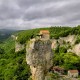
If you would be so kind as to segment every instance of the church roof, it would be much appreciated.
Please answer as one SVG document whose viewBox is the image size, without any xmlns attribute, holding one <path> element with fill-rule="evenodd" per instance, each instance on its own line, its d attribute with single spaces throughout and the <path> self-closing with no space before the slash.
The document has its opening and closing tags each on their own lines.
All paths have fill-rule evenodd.
<svg viewBox="0 0 80 80">
<path fill-rule="evenodd" d="M 42 30 L 41 29 L 40 34 L 49 34 L 49 31 L 47 30 Z"/>
</svg>

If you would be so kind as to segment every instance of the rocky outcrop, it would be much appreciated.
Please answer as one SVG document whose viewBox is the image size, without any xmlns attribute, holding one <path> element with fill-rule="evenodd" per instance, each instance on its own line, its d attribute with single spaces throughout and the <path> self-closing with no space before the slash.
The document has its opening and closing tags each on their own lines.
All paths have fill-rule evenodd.
<svg viewBox="0 0 80 80">
<path fill-rule="evenodd" d="M 68 50 L 68 52 L 70 52 L 74 53 L 79 56 L 80 56 L 80 43 L 75 45 L 74 44 L 73 48 Z"/>
<path fill-rule="evenodd" d="M 67 52 L 71 52 L 76 54 L 76 55 L 80 56 L 80 43 L 76 44 L 75 43 L 77 39 L 78 36 L 76 35 L 69 35 L 65 37 L 61 37 L 58 39 L 57 40 L 55 39 L 52 40 L 52 48 L 55 50 L 57 47 L 58 44 L 60 47 L 65 47 L 67 50 Z"/>
<path fill-rule="evenodd" d="M 15 52 L 18 52 L 24 49 L 25 48 L 25 44 L 20 44 L 19 42 L 15 41 Z"/>
<path fill-rule="evenodd" d="M 45 77 L 48 72 L 48 71 L 52 65 L 52 59 L 53 55 L 51 47 L 51 43 L 52 44 L 50 40 L 44 40 L 40 39 L 36 40 L 37 39 L 33 39 L 29 41 L 26 47 L 26 60 L 28 65 L 29 63 L 31 70 L 32 76 L 32 80 L 45 80 Z"/>
<path fill-rule="evenodd" d="M 52 39 L 51 41 L 52 43 L 51 48 L 55 50 L 56 49 L 58 44 L 57 45 L 57 40 L 56 39 Z"/>
<path fill-rule="evenodd" d="M 72 48 L 74 49 L 72 49 L 74 53 L 76 53 L 79 57 L 80 55 L 80 43 L 78 44 L 77 44 Z"/>
<path fill-rule="evenodd" d="M 15 40 L 15 52 L 18 52 L 24 49 L 25 48 L 25 44 L 21 44 L 17 41 L 18 37 L 19 36 L 12 35 L 10 36 L 14 39 L 12 40 Z"/>
<path fill-rule="evenodd" d="M 65 41 L 66 43 L 66 47 L 69 43 L 69 47 L 70 46 L 72 47 L 68 49 L 67 52 L 71 52 L 76 54 L 76 55 L 80 56 L 80 43 L 76 44 L 75 43 L 77 39 L 77 35 L 68 35 L 67 37 L 63 37 L 59 39 L 59 43 L 62 43 L 59 45 L 63 45 L 65 44 L 60 42 Z"/>
<path fill-rule="evenodd" d="M 70 45 L 74 45 L 75 41 L 76 41 L 76 37 L 78 36 L 75 35 L 69 35 L 66 37 L 60 37 L 58 41 L 60 44 L 60 45 L 64 44 L 64 40 L 66 43 L 70 43 Z"/>
</svg>

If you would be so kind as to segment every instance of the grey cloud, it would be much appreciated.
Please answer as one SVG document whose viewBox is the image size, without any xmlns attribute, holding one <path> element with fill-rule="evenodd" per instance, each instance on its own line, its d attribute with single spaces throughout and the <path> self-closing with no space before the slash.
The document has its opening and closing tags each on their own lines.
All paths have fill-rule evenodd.
<svg viewBox="0 0 80 80">
<path fill-rule="evenodd" d="M 58 8 L 54 7 L 54 6 L 49 8 L 43 9 L 41 9 L 42 7 L 39 9 L 41 10 L 37 10 L 35 7 L 35 10 L 28 12 L 24 15 L 24 19 L 32 20 L 40 18 L 53 17 L 66 16 L 70 15 L 70 16 L 74 14 L 75 13 L 76 13 L 80 12 L 79 10 L 80 6 L 80 2 L 76 3 L 69 4 L 60 8 Z M 58 6 L 57 4 L 56 6 Z M 44 5 L 43 6 L 44 8 Z"/>
<path fill-rule="evenodd" d="M 10 2 L 10 4 L 9 4 L 6 2 L 5 4 L 4 0 L 3 0 L 3 4 L 1 5 L 0 6 L 0 18 L 1 20 L 10 19 L 14 19 L 19 18 L 22 14 L 22 10 L 21 9 L 17 9 L 17 6 L 15 9 L 15 3 L 13 7 Z M 5 0 L 7 1 L 9 0 Z"/>
<path fill-rule="evenodd" d="M 55 1 L 51 0 L 17 0 L 19 6 L 25 8 L 27 8 L 34 5 L 39 5 L 40 3 L 40 5 L 44 4 L 48 2 L 52 2 L 63 1 L 61 0 L 53 0 Z"/>
<path fill-rule="evenodd" d="M 72 26 L 76 25 L 80 23 L 80 9 L 79 11 L 80 5 L 80 0 L 0 0 L 0 28 L 10 28 L 14 29 L 12 28 L 21 29 L 26 29 L 46 26 L 63 25 L 71 25 L 69 26 L 73 25 Z"/>
</svg>

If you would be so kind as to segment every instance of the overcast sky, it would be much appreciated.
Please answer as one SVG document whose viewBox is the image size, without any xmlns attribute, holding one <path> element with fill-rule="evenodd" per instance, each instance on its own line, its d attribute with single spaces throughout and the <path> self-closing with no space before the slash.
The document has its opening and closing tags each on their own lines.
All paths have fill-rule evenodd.
<svg viewBox="0 0 80 80">
<path fill-rule="evenodd" d="M 53 26 L 75 26 L 80 24 L 80 0 L 0 0 L 0 29 L 5 29 L 3 28 L 7 29 L 5 28 L 10 29 L 29 29 L 38 27 Z"/>
</svg>

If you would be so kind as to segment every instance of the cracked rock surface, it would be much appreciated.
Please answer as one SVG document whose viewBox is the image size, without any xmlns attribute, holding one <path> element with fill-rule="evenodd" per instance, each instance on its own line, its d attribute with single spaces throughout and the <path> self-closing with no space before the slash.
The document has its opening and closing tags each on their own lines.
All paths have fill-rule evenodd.
<svg viewBox="0 0 80 80">
<path fill-rule="evenodd" d="M 50 40 L 43 40 L 39 39 L 39 40 L 34 39 L 33 41 L 33 39 L 31 40 L 27 43 L 26 50 L 26 60 L 28 65 L 29 63 L 32 75 L 32 80 L 45 80 L 45 77 L 49 70 L 52 65 L 52 61 L 53 55 L 51 47 L 52 44 Z"/>
</svg>

